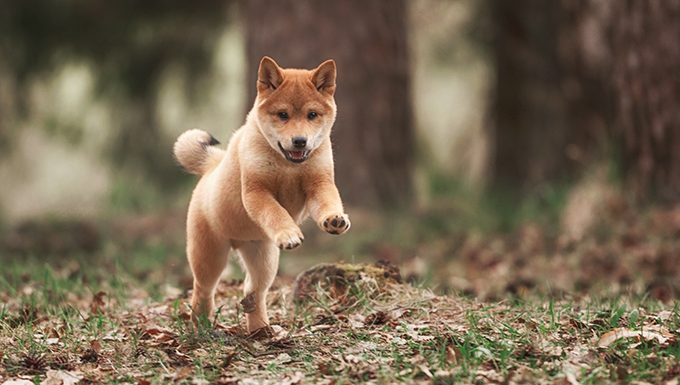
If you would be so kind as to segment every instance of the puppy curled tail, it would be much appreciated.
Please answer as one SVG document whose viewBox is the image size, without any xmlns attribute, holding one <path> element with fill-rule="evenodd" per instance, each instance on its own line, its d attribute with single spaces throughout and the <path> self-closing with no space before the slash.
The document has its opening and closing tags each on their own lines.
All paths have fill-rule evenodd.
<svg viewBox="0 0 680 385">
<path fill-rule="evenodd" d="M 187 172 L 198 175 L 202 175 L 216 167 L 224 156 L 225 151 L 214 146 L 221 143 L 211 135 L 203 130 L 195 129 L 187 131 L 180 135 L 174 145 L 173 151 L 174 155 L 178 162 Z"/>
</svg>

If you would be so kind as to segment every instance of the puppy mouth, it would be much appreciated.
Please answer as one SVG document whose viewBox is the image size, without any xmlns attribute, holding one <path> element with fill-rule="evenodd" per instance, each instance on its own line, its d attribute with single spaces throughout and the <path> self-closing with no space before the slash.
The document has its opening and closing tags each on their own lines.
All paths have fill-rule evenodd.
<svg viewBox="0 0 680 385">
<path fill-rule="evenodd" d="M 279 141 L 278 145 L 281 151 L 284 155 L 287 160 L 296 163 L 301 163 L 308 159 L 308 158 L 312 150 L 285 150 Z"/>
</svg>

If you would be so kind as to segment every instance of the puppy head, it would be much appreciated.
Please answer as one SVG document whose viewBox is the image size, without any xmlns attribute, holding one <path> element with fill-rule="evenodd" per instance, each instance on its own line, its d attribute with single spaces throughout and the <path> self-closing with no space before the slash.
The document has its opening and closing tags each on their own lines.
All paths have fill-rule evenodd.
<svg viewBox="0 0 680 385">
<path fill-rule="evenodd" d="M 334 60 L 327 60 L 313 70 L 293 69 L 283 69 L 272 59 L 266 56 L 261 60 L 258 72 L 256 114 L 258 124 L 269 145 L 291 162 L 302 163 L 316 150 L 329 135 L 336 116 L 336 105 L 333 97 L 336 89 L 336 66 Z"/>
</svg>

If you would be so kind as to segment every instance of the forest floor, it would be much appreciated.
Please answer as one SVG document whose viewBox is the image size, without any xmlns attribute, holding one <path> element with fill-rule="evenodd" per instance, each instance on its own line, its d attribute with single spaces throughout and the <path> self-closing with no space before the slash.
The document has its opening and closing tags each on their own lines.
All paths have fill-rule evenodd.
<svg viewBox="0 0 680 385">
<path fill-rule="evenodd" d="M 182 230 L 182 221 L 174 217 L 168 225 L 160 225 L 152 218 L 128 220 L 101 233 L 85 224 L 29 225 L 8 232 L 4 239 L 0 283 L 0 384 L 170 384 L 412 384 L 492 383 L 503 384 L 599 384 L 604 383 L 677 384 L 680 378 L 680 209 L 649 210 L 642 214 L 616 212 L 612 220 L 579 241 L 567 240 L 537 224 L 521 226 L 509 233 L 460 232 L 433 224 L 441 223 L 429 212 L 416 219 L 427 229 L 419 235 L 370 236 L 371 241 L 353 240 L 370 257 L 356 258 L 370 263 L 336 265 L 332 273 L 316 275 L 312 281 L 296 280 L 285 263 L 268 299 L 273 327 L 269 334 L 246 335 L 241 305 L 242 280 L 225 278 L 217 290 L 218 315 L 197 329 L 189 320 L 187 302 L 190 279 L 181 249 L 181 236 L 168 236 Z M 310 236 L 312 254 L 333 256 L 334 245 Z M 300 253 L 298 262 L 308 268 L 315 263 Z M 396 265 L 400 265 L 402 280 L 393 272 Z M 368 262 L 379 259 L 391 261 L 383 264 Z M 178 247 L 167 247 L 170 237 Z M 283 259 L 297 258 L 291 253 Z"/>
</svg>

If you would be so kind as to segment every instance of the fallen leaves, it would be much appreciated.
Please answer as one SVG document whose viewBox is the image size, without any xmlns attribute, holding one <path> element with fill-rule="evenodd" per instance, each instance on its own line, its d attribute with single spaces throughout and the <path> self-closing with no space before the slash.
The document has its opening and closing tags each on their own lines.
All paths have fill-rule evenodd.
<svg viewBox="0 0 680 385">
<path fill-rule="evenodd" d="M 26 379 L 11 379 L 2 383 L 2 385 L 34 385 L 34 382 L 30 380 Z"/>
<path fill-rule="evenodd" d="M 41 382 L 41 385 L 72 385 L 76 384 L 83 379 L 82 373 L 75 371 L 49 370 L 48 369 L 45 380 Z"/>
<path fill-rule="evenodd" d="M 140 338 L 143 340 L 150 340 L 148 344 L 151 346 L 178 346 L 177 334 L 171 329 L 167 327 L 153 326 L 151 327 L 147 327 L 143 332 Z"/>
<path fill-rule="evenodd" d="M 661 345 L 668 344 L 669 340 L 673 339 L 673 335 L 666 329 L 658 327 L 649 327 L 638 330 L 632 330 L 624 328 L 617 328 L 608 332 L 601 336 L 597 342 L 597 347 L 604 348 L 608 347 L 617 341 L 623 339 L 634 338 L 638 341 L 644 340 L 653 341 Z"/>
<path fill-rule="evenodd" d="M 84 377 L 82 373 L 78 371 L 53 370 L 51 369 L 46 372 L 45 377 L 40 383 L 40 385 L 74 385 L 79 383 Z M 16 378 L 14 379 L 10 379 L 2 383 L 1 385 L 34 385 L 33 381 L 27 378 Z"/>
<path fill-rule="evenodd" d="M 413 251 L 414 255 L 427 256 L 433 280 L 449 289 L 471 294 L 482 300 L 493 301 L 504 299 L 510 296 L 525 297 L 538 293 L 554 297 L 567 293 L 583 295 L 606 292 L 615 295 L 644 294 L 670 305 L 680 292 L 680 239 L 677 227 L 680 204 L 675 207 L 656 207 L 644 212 L 628 207 L 623 210 L 603 207 L 599 216 L 585 210 L 587 226 L 581 218 L 566 226 L 574 229 L 552 232 L 549 227 L 535 223 L 527 223 L 511 233 L 485 234 L 464 231 L 450 235 L 436 248 L 430 243 L 422 245 Z M 582 231 L 589 226 L 591 231 Z"/>
<path fill-rule="evenodd" d="M 83 352 L 80 357 L 83 362 L 94 363 L 98 361 L 101 350 L 102 349 L 101 344 L 98 340 L 94 340 L 90 342 L 90 347 Z"/>
<path fill-rule="evenodd" d="M 332 384 L 341 380 L 350 383 L 448 383 L 453 382 L 578 384 L 587 378 L 593 382 L 632 377 L 635 373 L 632 358 L 668 365 L 670 350 L 677 339 L 677 311 L 669 306 L 653 312 L 637 306 L 591 304 L 587 302 L 521 303 L 480 303 L 454 296 L 438 296 L 427 290 L 402 284 L 376 285 L 375 277 L 365 277 L 358 273 L 353 288 L 338 298 L 318 286 L 315 290 L 318 301 L 291 306 L 291 286 L 279 284 L 274 290 L 270 310 L 272 325 L 262 336 L 249 336 L 242 327 L 241 283 L 221 283 L 216 300 L 222 304 L 211 328 L 197 329 L 187 315 L 184 299 L 129 301 L 127 307 L 121 306 L 119 296 L 84 293 L 68 323 L 50 316 L 59 312 L 40 304 L 34 311 L 38 314 L 25 336 L 38 348 L 31 358 L 6 351 L 19 351 L 25 342 L 18 343 L 0 322 L 0 362 L 8 364 L 9 372 L 0 367 L 0 378 L 15 376 L 11 381 L 29 380 L 33 377 L 56 384 L 123 382 L 141 385 L 153 383 L 230 384 Z M 664 373 L 648 375 L 660 383 L 678 378 L 678 373 L 669 369 Z M 616 352 L 616 341 L 629 340 L 624 352 Z M 21 312 L 22 305 L 10 306 L 10 318 Z M 372 296 L 364 297 L 357 290 L 362 287 L 370 288 Z M 630 354 L 639 344 L 644 347 L 645 355 Z"/>
<path fill-rule="evenodd" d="M 104 299 L 107 294 L 102 291 L 98 291 L 93 297 L 90 306 L 90 310 L 92 314 L 103 314 L 106 304 L 104 300 Z"/>
</svg>

